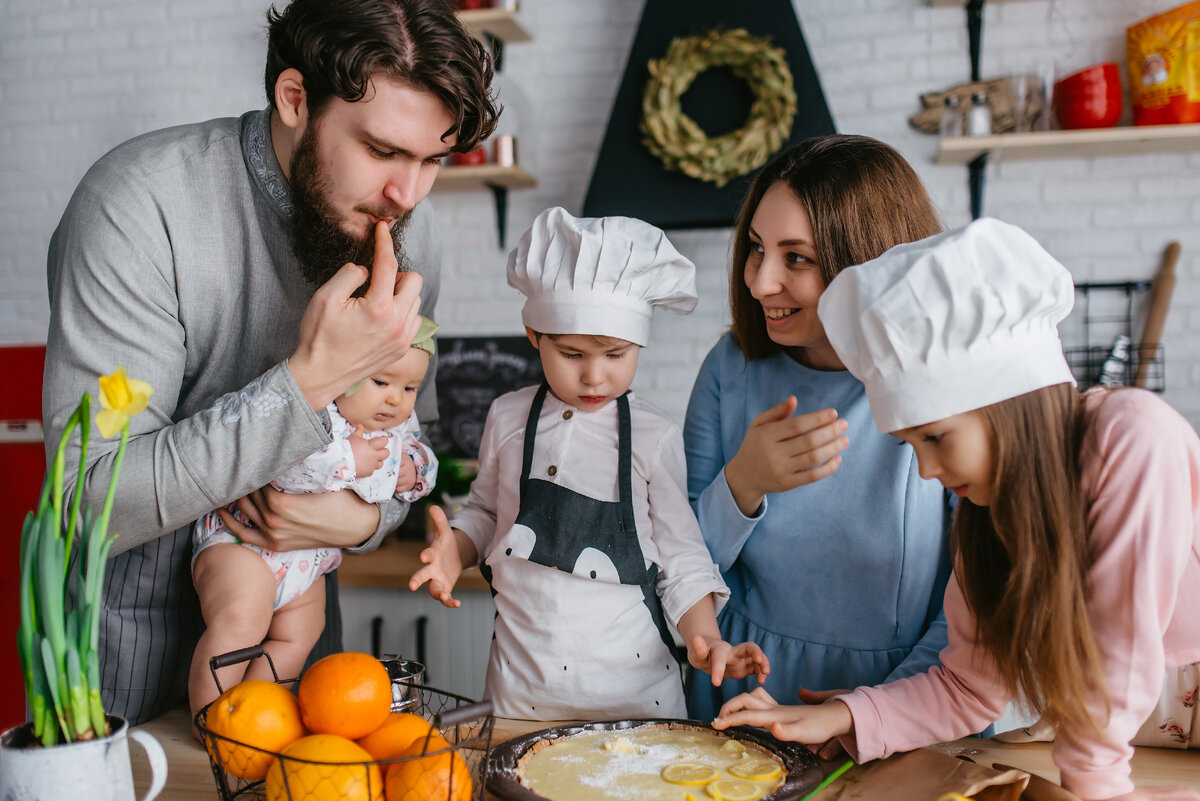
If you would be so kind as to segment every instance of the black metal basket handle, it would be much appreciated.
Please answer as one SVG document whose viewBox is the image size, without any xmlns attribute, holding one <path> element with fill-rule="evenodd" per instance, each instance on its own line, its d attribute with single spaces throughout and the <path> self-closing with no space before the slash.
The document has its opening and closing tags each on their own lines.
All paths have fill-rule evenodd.
<svg viewBox="0 0 1200 801">
<path fill-rule="evenodd" d="M 219 693 L 224 691 L 217 676 L 218 670 L 243 662 L 251 661 L 259 657 L 266 657 L 275 682 L 280 682 L 276 669 L 270 656 L 260 645 L 256 645 L 211 657 L 209 661 L 210 669 Z"/>
</svg>

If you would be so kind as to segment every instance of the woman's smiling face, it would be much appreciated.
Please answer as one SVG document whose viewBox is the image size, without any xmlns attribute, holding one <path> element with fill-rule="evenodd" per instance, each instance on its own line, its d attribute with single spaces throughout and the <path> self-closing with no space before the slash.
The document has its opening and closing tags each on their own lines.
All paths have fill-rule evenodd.
<svg viewBox="0 0 1200 801">
<path fill-rule="evenodd" d="M 768 335 L 772 341 L 786 348 L 804 349 L 804 362 L 814 367 L 844 369 L 829 343 L 817 312 L 817 303 L 826 286 L 817 258 L 811 223 L 805 206 L 785 183 L 777 182 L 766 191 L 753 215 L 749 228 L 750 246 L 742 277 L 751 294 L 762 306 Z"/>
</svg>

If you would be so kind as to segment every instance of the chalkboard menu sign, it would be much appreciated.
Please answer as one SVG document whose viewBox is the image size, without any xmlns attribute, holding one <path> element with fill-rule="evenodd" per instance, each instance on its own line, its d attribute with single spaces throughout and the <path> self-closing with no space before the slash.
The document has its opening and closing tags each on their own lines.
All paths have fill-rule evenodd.
<svg viewBox="0 0 1200 801">
<path fill-rule="evenodd" d="M 542 370 L 538 353 L 525 336 L 491 337 L 444 337 L 438 336 L 437 392 L 440 420 L 427 428 L 427 436 L 437 452 L 459 458 L 476 459 L 489 407 L 493 400 L 504 393 L 542 382 Z"/>
</svg>

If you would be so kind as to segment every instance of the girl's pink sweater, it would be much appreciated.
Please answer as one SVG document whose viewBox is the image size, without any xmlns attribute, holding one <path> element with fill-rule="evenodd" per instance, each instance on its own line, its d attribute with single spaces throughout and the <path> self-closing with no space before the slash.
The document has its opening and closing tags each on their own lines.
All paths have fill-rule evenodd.
<svg viewBox="0 0 1200 801">
<path fill-rule="evenodd" d="M 1110 706 L 1098 694 L 1088 706 L 1095 720 L 1108 722 L 1098 731 L 1060 728 L 1052 751 L 1065 788 L 1085 799 L 1104 799 L 1132 791 L 1129 742 L 1157 705 L 1165 669 L 1200 661 L 1200 439 L 1191 425 L 1157 395 L 1142 390 L 1092 391 L 1085 396 L 1087 428 L 1081 454 L 1089 536 L 1094 561 L 1088 576 L 1089 615 L 1100 650 Z M 1001 714 L 1009 697 L 987 652 L 975 645 L 975 628 L 956 579 L 949 581 L 944 606 L 950 641 L 941 654 L 942 665 L 922 674 L 873 688 L 860 688 L 841 698 L 850 708 L 856 730 L 842 740 L 853 757 L 864 761 L 964 736 L 983 729 Z"/>
</svg>

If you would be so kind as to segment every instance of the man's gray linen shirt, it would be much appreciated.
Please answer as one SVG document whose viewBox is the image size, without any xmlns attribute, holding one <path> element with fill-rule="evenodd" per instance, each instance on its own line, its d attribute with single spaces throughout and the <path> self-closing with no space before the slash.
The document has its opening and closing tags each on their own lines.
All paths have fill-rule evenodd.
<svg viewBox="0 0 1200 801">
<path fill-rule="evenodd" d="M 102 694 L 107 711 L 137 723 L 156 716 L 185 698 L 189 662 L 202 625 L 190 575 L 191 523 L 206 512 L 252 492 L 330 441 L 327 415 L 312 411 L 285 364 L 297 343 L 300 320 L 315 288 L 303 278 L 292 250 L 290 191 L 270 145 L 268 111 L 257 112 L 149 133 L 117 147 L 94 165 L 78 187 L 50 243 L 48 264 L 51 317 L 43 395 L 47 455 L 51 460 L 67 419 L 84 391 L 96 394 L 98 377 L 120 367 L 154 387 L 149 409 L 133 419 L 109 530 L 117 534 L 105 589 L 100 651 Z M 424 201 L 414 211 L 403 242 L 401 261 L 423 275 L 422 313 L 432 317 L 439 285 L 441 251 L 430 205 Z M 119 439 L 103 440 L 92 427 L 84 501 L 98 511 L 107 488 Z M 408 506 L 394 500 L 381 504 L 381 524 L 373 537 L 353 552 L 370 551 L 405 515 Z M 416 408 L 423 423 L 436 419 L 433 364 Z M 68 449 L 66 480 L 74 484 L 80 450 Z M 326 620 L 332 647 L 340 645 L 340 620 Z M 336 583 L 331 579 L 331 608 L 336 612 Z"/>
</svg>

